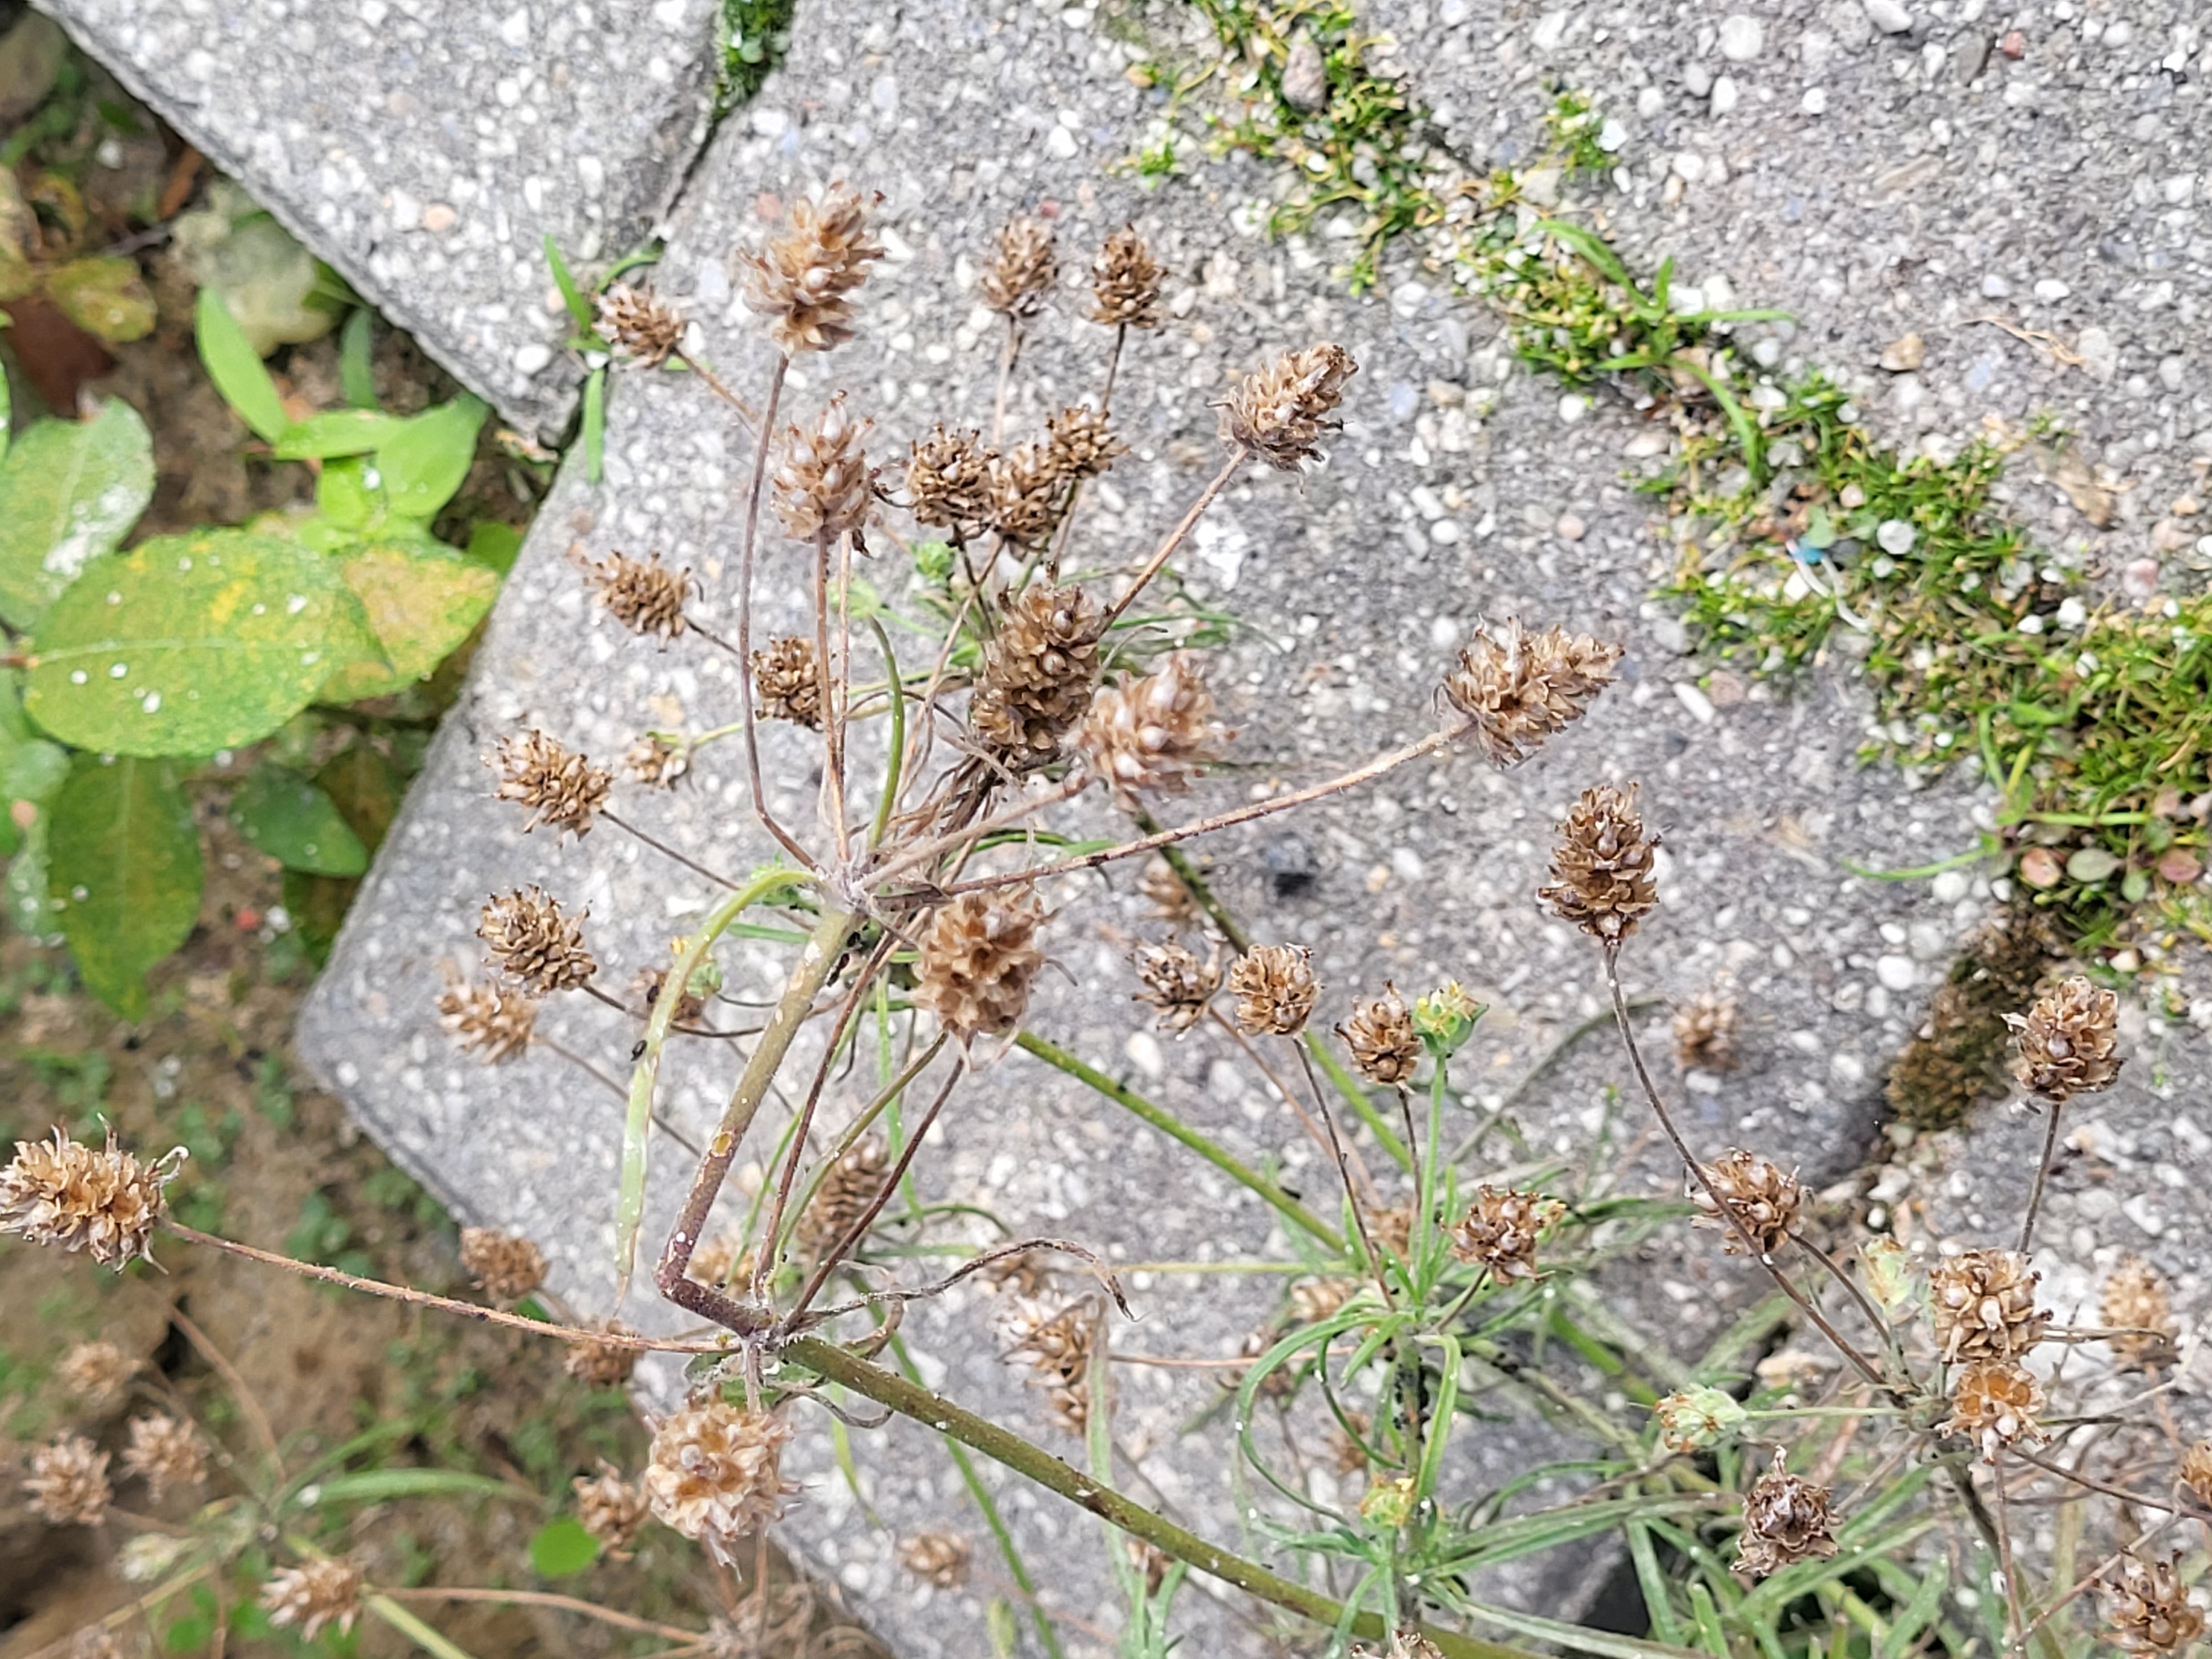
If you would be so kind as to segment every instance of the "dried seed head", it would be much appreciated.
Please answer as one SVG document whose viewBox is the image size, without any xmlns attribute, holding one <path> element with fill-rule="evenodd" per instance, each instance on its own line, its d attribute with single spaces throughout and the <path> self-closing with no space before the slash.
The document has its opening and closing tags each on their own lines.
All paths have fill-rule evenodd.
<svg viewBox="0 0 2212 1659">
<path fill-rule="evenodd" d="M 1495 632 L 1480 628 L 1442 686 L 1447 702 L 1470 722 L 1468 734 L 1493 766 L 1504 769 L 1525 759 L 1549 738 L 1583 716 L 1599 693 L 1610 683 L 1621 653 L 1619 646 L 1569 634 L 1556 625 L 1531 635 L 1516 621 L 1508 620 Z"/>
<path fill-rule="evenodd" d="M 2008 1250 L 1978 1248 L 1938 1263 L 1930 1272 L 1931 1310 L 1936 1340 L 1945 1362 L 2018 1358 L 2040 1341 L 2048 1326 L 2048 1316 L 2035 1310 L 2035 1288 L 2040 1275 L 2029 1270 L 2027 1255 Z"/>
<path fill-rule="evenodd" d="M 866 1215 L 882 1190 L 890 1165 L 886 1145 L 872 1135 L 860 1139 L 829 1168 L 813 1197 L 798 1219 L 794 1237 L 802 1252 L 810 1261 L 821 1261 Z"/>
<path fill-rule="evenodd" d="M 641 968 L 631 980 L 624 1006 L 641 1020 L 650 1020 L 665 985 L 670 970 L 666 968 Z M 704 1013 L 704 999 L 696 992 L 686 990 L 680 997 L 672 1019 L 678 1025 L 696 1025 Z"/>
<path fill-rule="evenodd" d="M 2179 1471 L 2181 1480 L 2199 1500 L 2212 1506 L 2212 1443 L 2200 1439 L 2192 1444 L 2183 1453 Z"/>
<path fill-rule="evenodd" d="M 1052 466 L 1064 480 L 1093 477 L 1107 471 L 1115 458 L 1127 452 L 1127 447 L 1110 430 L 1105 413 L 1085 404 L 1068 407 L 1048 419 L 1047 452 Z"/>
<path fill-rule="evenodd" d="M 2100 1309 L 2101 1322 L 2119 1333 L 2106 1339 L 2117 1358 L 2124 1365 L 2148 1370 L 2171 1364 L 2176 1357 L 2175 1344 L 2179 1334 L 2166 1284 L 2160 1275 L 2142 1257 L 2130 1255 L 2109 1276 L 2103 1288 Z"/>
<path fill-rule="evenodd" d="M 616 1559 L 626 1559 L 628 1550 L 648 1512 L 648 1498 L 643 1487 L 625 1483 L 615 1466 L 601 1459 L 597 1476 L 575 1476 L 571 1482 L 579 1523 Z"/>
<path fill-rule="evenodd" d="M 1151 905 L 1157 919 L 1177 926 L 1195 921 L 1200 913 L 1194 894 L 1166 859 L 1155 854 L 1146 860 L 1139 876 L 1139 891 Z"/>
<path fill-rule="evenodd" d="M 581 754 L 570 751 L 543 732 L 533 728 L 526 733 L 501 739 L 494 761 L 501 776 L 495 798 L 517 802 L 532 810 L 532 816 L 523 827 L 526 834 L 544 823 L 571 831 L 580 838 L 589 831 L 595 814 L 604 806 L 611 786 L 611 775 Z"/>
<path fill-rule="evenodd" d="M 436 1003 L 441 1025 L 459 1048 L 477 1053 L 486 1064 L 497 1063 L 517 1057 L 526 1050 L 533 1032 L 538 1004 L 529 998 L 494 982 L 475 983 L 462 981 L 450 974 Z"/>
<path fill-rule="evenodd" d="M 686 1276 L 704 1284 L 719 1285 L 739 1279 L 750 1279 L 754 1264 L 754 1252 L 744 1246 L 742 1239 L 734 1233 L 722 1233 L 697 1245 L 690 1260 Z"/>
<path fill-rule="evenodd" d="M 782 1514 L 784 1498 L 799 1490 L 796 1483 L 783 1480 L 780 1469 L 781 1451 L 794 1435 L 791 1425 L 775 1412 L 738 1407 L 717 1400 L 684 1407 L 662 1420 L 655 1431 L 644 1484 L 654 1517 L 686 1536 L 702 1541 L 719 1561 L 731 1565 L 732 1544 Z"/>
<path fill-rule="evenodd" d="M 992 453 L 986 458 L 983 489 L 983 523 L 1013 544 L 1030 547 L 1044 540 L 1058 523 L 1066 500 L 1068 478 L 1062 473 L 1049 447 L 1035 443 L 1020 445 L 1006 453 Z"/>
<path fill-rule="evenodd" d="M 623 764 L 630 775 L 650 788 L 671 788 L 690 771 L 690 749 L 673 744 L 654 732 L 641 735 L 626 753 Z"/>
<path fill-rule="evenodd" d="M 1655 842 L 1646 841 L 1633 785 L 1625 793 L 1606 784 L 1584 790 L 1560 825 L 1553 860 L 1553 884 L 1540 890 L 1559 915 L 1611 945 L 1626 939 L 1656 904 Z"/>
<path fill-rule="evenodd" d="M 762 254 L 740 252 L 743 300 L 749 308 L 764 318 L 771 339 L 786 355 L 828 350 L 853 337 L 851 293 L 866 280 L 867 264 L 883 255 L 883 247 L 870 239 L 866 216 L 881 197 L 865 197 L 839 181 L 816 198 L 800 197 L 791 203 L 782 228 L 769 238 Z"/>
<path fill-rule="evenodd" d="M 1332 1425 L 1328 1443 L 1330 1465 L 1340 1477 L 1363 1473 L 1369 1466 L 1369 1455 L 1361 1442 L 1371 1433 L 1371 1414 L 1352 1408 L 1346 1408 L 1344 1416 L 1346 1422 Z"/>
<path fill-rule="evenodd" d="M 686 327 L 684 316 L 647 287 L 618 283 L 600 294 L 594 303 L 598 330 L 618 350 L 648 368 L 658 367 L 680 349 Z"/>
<path fill-rule="evenodd" d="M 1784 1450 L 1777 1449 L 1769 1472 L 1760 1477 L 1745 1498 L 1736 1568 L 1762 1578 L 1796 1561 L 1832 1559 L 1838 1547 L 1830 1533 L 1829 1490 L 1786 1471 Z"/>
<path fill-rule="evenodd" d="M 17 1141 L 13 1160 L 0 1172 L 0 1234 L 17 1233 L 27 1243 L 88 1254 L 95 1262 L 121 1269 L 134 1259 L 151 1260 L 149 1236 L 166 1210 L 165 1186 L 175 1178 L 187 1154 L 179 1147 L 148 1166 L 118 1147 L 111 1128 L 104 1149 L 75 1141 L 58 1126 L 50 1142 Z"/>
<path fill-rule="evenodd" d="M 2026 1016 L 2006 1016 L 2016 1033 L 2020 1050 L 2013 1066 L 2014 1075 L 2025 1087 L 2057 1103 L 2076 1094 L 2104 1091 L 2116 1080 L 2123 1062 L 2116 1056 L 2118 999 L 2114 992 L 2095 988 L 2084 977 L 2075 975 L 2036 1000 Z"/>
<path fill-rule="evenodd" d="M 1747 1420 L 1747 1413 L 1739 1402 L 1722 1390 L 1707 1386 L 1677 1391 L 1660 1399 L 1654 1408 L 1662 1429 L 1662 1443 L 1668 1451 L 1686 1455 L 1716 1446 Z"/>
<path fill-rule="evenodd" d="M 535 997 L 578 987 L 588 981 L 597 970 L 597 963 L 583 943 L 582 921 L 563 917 L 557 902 L 536 885 L 492 898 L 483 908 L 477 935 L 487 944 L 489 959 L 507 978 L 518 981 Z"/>
<path fill-rule="evenodd" d="M 1046 958 L 1035 939 L 1046 915 L 1033 889 L 963 894 L 939 909 L 921 942 L 914 998 L 917 1005 L 935 1012 L 946 1032 L 964 1047 L 978 1036 L 1003 1037 L 1015 1031 L 1026 1008 L 1033 980 Z"/>
<path fill-rule="evenodd" d="M 547 1264 L 540 1248 L 526 1237 L 483 1227 L 464 1227 L 460 1231 L 459 1255 L 462 1267 L 493 1300 L 507 1302 L 519 1301 L 538 1289 L 546 1278 Z"/>
<path fill-rule="evenodd" d="M 2124 1650 L 2137 1654 L 2177 1653 L 2204 1632 L 2205 1615 L 2192 1603 L 2177 1571 L 2182 1556 L 2178 1553 L 2167 1559 L 2145 1562 L 2130 1554 L 2122 1559 L 2116 1575 L 2106 1579 L 2103 1586 L 2112 1641 Z"/>
<path fill-rule="evenodd" d="M 1092 271 L 1093 319 L 1106 325 L 1150 328 L 1160 325 L 1158 305 L 1165 271 L 1152 257 L 1145 240 L 1130 224 L 1109 235 L 1095 260 Z"/>
<path fill-rule="evenodd" d="M 56 1365 L 55 1378 L 71 1397 L 94 1411 L 105 1409 L 121 1399 L 142 1363 L 105 1340 L 76 1343 L 66 1351 Z"/>
<path fill-rule="evenodd" d="M 1383 996 L 1356 1006 L 1350 1018 L 1336 1029 L 1350 1049 L 1358 1069 L 1372 1082 L 1389 1086 L 1412 1079 L 1425 1049 L 1409 1009 L 1391 984 L 1387 981 Z"/>
<path fill-rule="evenodd" d="M 1131 958 L 1144 988 L 1136 997 L 1159 1011 L 1158 1026 L 1178 1034 L 1187 1032 L 1203 1017 L 1212 996 L 1220 988 L 1222 975 L 1217 955 L 1203 962 L 1181 944 L 1172 941 L 1139 947 Z"/>
<path fill-rule="evenodd" d="M 1307 1325 L 1317 1323 L 1338 1312 L 1362 1287 L 1362 1281 L 1343 1274 L 1298 1279 L 1291 1285 L 1288 1299 L 1291 1316 L 1297 1323 Z"/>
<path fill-rule="evenodd" d="M 1094 603 L 1080 589 L 1037 582 L 1024 589 L 1005 610 L 982 653 L 982 670 L 969 707 L 969 726 L 994 756 L 1014 766 L 1034 766 L 1056 757 L 1062 738 L 1081 720 L 1091 704 L 1098 674 L 1098 642 L 1103 618 Z"/>
<path fill-rule="evenodd" d="M 1451 1230 L 1453 1252 L 1462 1260 L 1487 1267 L 1495 1280 L 1506 1281 L 1534 1274 L 1536 1251 L 1540 1237 L 1565 1214 L 1565 1204 L 1530 1191 L 1496 1188 L 1485 1184 L 1478 1187 L 1471 1207 Z"/>
<path fill-rule="evenodd" d="M 301 1637 L 311 1643 L 326 1624 L 335 1623 L 342 1632 L 349 1632 L 359 1616 L 362 1577 L 360 1569 L 342 1559 L 318 1559 L 274 1572 L 263 1587 L 259 1604 L 269 1613 L 270 1624 L 282 1627 L 297 1626 Z"/>
<path fill-rule="evenodd" d="M 207 1478 L 207 1449 L 197 1429 L 191 1423 L 164 1414 L 153 1414 L 132 1419 L 129 1425 L 130 1443 L 123 1455 L 125 1472 L 146 1480 L 152 1496 L 158 1501 L 170 1486 L 198 1486 Z"/>
<path fill-rule="evenodd" d="M 831 540 L 864 526 L 870 504 L 870 477 L 861 444 L 872 422 L 848 417 L 843 392 L 832 396 L 811 434 L 793 425 L 787 428 L 782 459 L 772 477 L 772 505 L 790 538 L 807 542 L 819 537 Z"/>
<path fill-rule="evenodd" d="M 821 686 L 815 642 L 799 635 L 774 638 L 768 646 L 751 653 L 750 662 L 761 718 L 783 720 L 818 730 L 821 716 Z"/>
<path fill-rule="evenodd" d="M 1376 1210 L 1368 1216 L 1368 1229 L 1370 1236 L 1379 1247 L 1402 1259 L 1409 1255 L 1414 1209 L 1411 1202 Z"/>
<path fill-rule="evenodd" d="M 1311 970 L 1310 950 L 1297 945 L 1256 946 L 1236 960 L 1230 969 L 1229 986 L 1237 1000 L 1237 1022 L 1248 1035 L 1295 1035 L 1305 1025 L 1317 999 L 1319 985 Z"/>
<path fill-rule="evenodd" d="M 1054 234 L 1049 225 L 1038 219 L 1018 216 L 1004 225 L 997 234 L 994 252 L 978 280 L 985 301 L 992 309 L 1014 317 L 1033 314 L 1049 289 L 1057 274 Z"/>
<path fill-rule="evenodd" d="M 764 1659 L 764 1656 L 790 1654 L 800 1659 L 813 1653 L 839 1650 L 836 1639 L 817 1645 L 812 1633 L 817 1610 L 817 1596 L 807 1579 L 797 1578 L 782 1583 L 769 1583 L 745 1592 L 731 1617 L 711 1615 L 702 1645 L 706 1659 Z"/>
<path fill-rule="evenodd" d="M 1244 377 L 1222 407 L 1221 430 L 1225 440 L 1253 452 L 1279 470 L 1296 470 L 1306 460 L 1318 458 L 1317 444 L 1330 414 L 1339 404 L 1344 384 L 1358 369 L 1351 356 L 1340 345 L 1323 343 L 1284 355 L 1269 367 Z"/>
<path fill-rule="evenodd" d="M 1212 759 L 1230 734 L 1212 716 L 1214 703 L 1194 659 L 1176 655 L 1151 674 L 1103 689 L 1096 694 L 1081 730 L 1079 745 L 1091 769 L 1118 793 L 1127 795 L 1144 790 L 1175 793 L 1187 787 L 1190 769 Z"/>
<path fill-rule="evenodd" d="M 1047 1316 L 1038 1310 L 1025 1310 L 1013 1322 L 1014 1342 L 1002 1358 L 1026 1362 L 1031 1383 L 1045 1389 L 1049 1417 L 1070 1434 L 1081 1435 L 1088 1425 L 1090 1406 L 1087 1376 L 1093 1348 L 1101 1334 L 1101 1309 L 1095 1300 L 1086 1297 Z"/>
<path fill-rule="evenodd" d="M 684 609 L 693 586 L 689 570 L 677 571 L 662 563 L 657 554 L 642 561 L 617 551 L 603 560 L 583 560 L 584 578 L 601 606 L 621 625 L 639 635 L 657 635 L 665 639 L 679 636 L 686 628 Z"/>
<path fill-rule="evenodd" d="M 635 1370 L 641 1351 L 627 1344 L 586 1338 L 568 1343 L 562 1364 L 567 1375 L 596 1389 L 617 1388 L 629 1382 Z M 607 1336 L 635 1337 L 639 1333 L 621 1322 L 610 1319 L 599 1322 L 592 1328 Z"/>
<path fill-rule="evenodd" d="M 905 1571 L 940 1589 L 953 1590 L 963 1587 L 968 1577 L 971 1565 L 972 1547 L 964 1537 L 950 1532 L 934 1531 L 914 1535 L 901 1541 L 896 1553 L 899 1563 Z"/>
<path fill-rule="evenodd" d="M 1691 1180 L 1688 1194 L 1698 1209 L 1698 1223 L 1722 1230 L 1725 1254 L 1745 1255 L 1744 1235 L 1747 1235 L 1761 1256 L 1770 1256 L 1784 1247 L 1797 1221 L 1804 1196 L 1796 1176 L 1743 1149 L 1730 1149 L 1719 1161 L 1704 1167 L 1714 1189 L 1720 1194 L 1735 1224 L 1731 1225 L 1704 1182 Z"/>
<path fill-rule="evenodd" d="M 1995 1462 L 1999 1451 L 2019 1442 L 2035 1446 L 2048 1438 L 2036 1419 L 2045 1403 L 2043 1390 L 2034 1376 L 2015 1361 L 1980 1361 L 1966 1366 L 1960 1375 L 1952 1396 L 1952 1416 L 1943 1425 L 1944 1432 L 1966 1435 L 1975 1440 L 1986 1461 Z"/>
<path fill-rule="evenodd" d="M 106 1474 L 109 1457 L 84 1436 L 73 1434 L 61 1437 L 33 1452 L 23 1489 L 30 1512 L 54 1525 L 96 1525 L 104 1519 L 113 1496 Z"/>
<path fill-rule="evenodd" d="M 929 438 L 914 441 L 905 478 L 912 516 L 921 524 L 959 532 L 985 522 L 989 510 L 988 488 L 992 455 L 980 446 L 977 432 L 947 433 L 940 423 Z"/>
<path fill-rule="evenodd" d="M 1040 1250 L 1025 1250 L 997 1259 L 980 1270 L 977 1277 L 996 1294 L 1002 1291 L 1018 1297 L 1035 1298 L 1054 1282 L 1050 1253 Z"/>
<path fill-rule="evenodd" d="M 1701 990 L 1676 1010 L 1671 1024 L 1678 1063 L 1686 1070 L 1724 1071 L 1735 1066 L 1738 1007 L 1734 1000 L 1717 989 Z"/>
</svg>

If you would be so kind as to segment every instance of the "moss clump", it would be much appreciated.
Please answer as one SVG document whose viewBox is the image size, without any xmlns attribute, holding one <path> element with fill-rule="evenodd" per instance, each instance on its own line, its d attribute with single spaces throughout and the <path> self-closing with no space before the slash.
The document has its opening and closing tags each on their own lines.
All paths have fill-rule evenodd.
<svg viewBox="0 0 2212 1659">
<path fill-rule="evenodd" d="M 1933 999 L 1926 1024 L 1893 1062 L 1884 1092 L 1895 1119 L 1921 1131 L 1950 1128 L 1966 1121 L 1978 1103 L 2004 1092 L 2002 1064 L 2012 1046 L 2005 1016 L 2029 1006 L 2041 981 L 2063 953 L 2057 933 L 2049 915 L 2016 907 L 1977 936 L 1958 959 Z"/>
</svg>

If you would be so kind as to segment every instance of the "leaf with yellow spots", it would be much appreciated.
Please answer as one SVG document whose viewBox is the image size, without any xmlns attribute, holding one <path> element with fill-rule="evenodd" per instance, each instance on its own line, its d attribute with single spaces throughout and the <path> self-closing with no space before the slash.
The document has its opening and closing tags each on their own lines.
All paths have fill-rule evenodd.
<svg viewBox="0 0 2212 1659">
<path fill-rule="evenodd" d="M 362 606 L 374 641 L 361 659 L 341 666 L 321 689 L 321 701 L 340 703 L 397 693 L 429 675 L 447 655 L 463 642 L 487 611 L 501 585 L 497 573 L 430 539 L 393 538 L 373 542 L 346 556 L 336 567 Z"/>
</svg>

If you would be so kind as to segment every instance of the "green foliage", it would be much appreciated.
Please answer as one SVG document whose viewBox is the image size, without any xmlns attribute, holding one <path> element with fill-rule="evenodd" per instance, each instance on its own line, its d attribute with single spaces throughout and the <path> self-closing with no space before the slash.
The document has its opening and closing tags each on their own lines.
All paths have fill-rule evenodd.
<svg viewBox="0 0 2212 1659">
<path fill-rule="evenodd" d="M 0 857 L 12 857 L 22 845 L 29 826 L 36 823 L 40 811 L 60 787 L 69 770 L 68 750 L 37 734 L 22 711 L 16 673 L 0 676 Z"/>
<path fill-rule="evenodd" d="M 392 538 L 360 547 L 337 567 L 338 574 L 356 599 L 375 641 L 330 677 L 321 693 L 325 702 L 349 702 L 392 694 L 420 681 L 468 636 L 489 607 L 501 582 L 497 573 L 426 538 Z"/>
<path fill-rule="evenodd" d="M 714 101 L 718 118 L 750 101 L 787 50 L 795 0 L 721 0 L 722 55 Z"/>
<path fill-rule="evenodd" d="M 57 172 L 40 174 L 31 181 L 31 193 L 48 212 L 50 222 L 43 224 L 15 179 L 12 162 L 0 171 L 0 303 L 41 295 L 82 329 L 112 345 L 142 338 L 152 331 L 156 319 L 155 301 L 135 260 L 101 255 L 73 257 L 95 228 L 74 185 Z M 23 33 L 20 24 L 9 39 Z M 15 136 L 33 130 L 28 123 Z"/>
<path fill-rule="evenodd" d="M 19 630 L 34 627 L 43 612 L 92 561 L 118 546 L 151 500 L 155 480 L 150 436 L 135 409 L 114 399 L 85 422 L 41 421 L 22 434 L 0 462 L 0 617 Z"/>
<path fill-rule="evenodd" d="M 589 1568 L 599 1557 L 599 1543 L 575 1517 L 563 1515 L 548 1522 L 532 1535 L 528 1547 L 532 1569 L 542 1577 L 555 1578 L 575 1576 Z"/>
<path fill-rule="evenodd" d="M 203 874 L 198 833 L 173 763 L 80 754 L 53 803 L 48 880 L 52 906 L 88 988 L 128 1018 L 139 1016 L 145 1007 L 144 971 L 181 944 L 197 919 Z"/>
<path fill-rule="evenodd" d="M 489 410 L 481 400 L 467 394 L 403 422 L 376 447 L 376 466 L 391 513 L 427 524 L 445 506 L 463 483 L 473 459 L 476 439 Z"/>
<path fill-rule="evenodd" d="M 273 381 L 263 364 L 261 355 L 240 326 L 220 294 L 213 289 L 202 289 L 197 304 L 197 339 L 203 364 L 223 398 L 257 435 L 272 444 L 283 437 L 291 423 Z"/>
<path fill-rule="evenodd" d="M 1544 120 L 1550 149 L 1574 171 L 1603 171 L 1612 165 L 1612 158 L 1597 143 L 1602 124 L 1591 99 L 1585 94 L 1571 90 L 1559 91 Z"/>
<path fill-rule="evenodd" d="M 327 876 L 356 876 L 366 871 L 369 854 L 329 796 L 312 781 L 286 769 L 265 763 L 255 771 L 230 802 L 229 817 L 249 842 L 289 869 Z"/>
</svg>

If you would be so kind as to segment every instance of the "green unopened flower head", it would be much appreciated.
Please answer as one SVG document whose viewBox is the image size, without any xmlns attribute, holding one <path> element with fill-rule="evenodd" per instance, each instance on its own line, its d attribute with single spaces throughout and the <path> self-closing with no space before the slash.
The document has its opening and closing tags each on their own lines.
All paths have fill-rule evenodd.
<svg viewBox="0 0 2212 1659">
<path fill-rule="evenodd" d="M 1410 1476 L 1380 1479 L 1370 1486 L 1359 1502 L 1359 1512 L 1363 1519 L 1376 1526 L 1394 1528 L 1404 1526 L 1410 1518 L 1414 1506 L 1415 1480 Z"/>
<path fill-rule="evenodd" d="M 1414 1027 L 1435 1054 L 1446 1059 L 1465 1042 L 1486 1010 L 1454 979 L 1418 999 L 1412 1016 Z"/>
<path fill-rule="evenodd" d="M 1717 1445 L 1746 1420 L 1747 1413 L 1739 1402 L 1724 1392 L 1711 1387 L 1699 1387 L 1671 1394 L 1661 1399 L 1655 1408 L 1662 1426 L 1662 1442 L 1669 1452 L 1689 1453 Z"/>
</svg>

